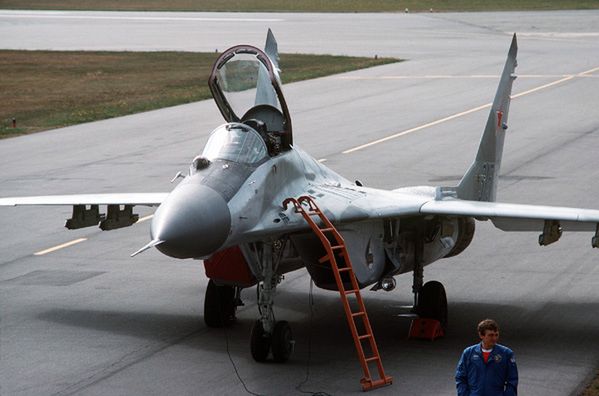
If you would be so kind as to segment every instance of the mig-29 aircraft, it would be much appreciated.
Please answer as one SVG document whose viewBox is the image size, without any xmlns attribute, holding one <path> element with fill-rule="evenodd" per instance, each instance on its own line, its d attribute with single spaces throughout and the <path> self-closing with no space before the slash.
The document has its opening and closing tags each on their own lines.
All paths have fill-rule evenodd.
<svg viewBox="0 0 599 396">
<path fill-rule="evenodd" d="M 207 325 L 215 327 L 230 325 L 234 320 L 242 289 L 258 285 L 260 315 L 252 330 L 251 351 L 255 361 L 265 361 L 271 352 L 276 361 L 286 361 L 291 354 L 293 342 L 289 323 L 275 320 L 273 310 L 276 288 L 284 274 L 305 267 L 318 288 L 339 290 L 335 274 L 325 256 L 335 247 L 320 238 L 327 231 L 337 230 L 342 237 L 345 253 L 337 260 L 350 262 L 359 288 L 391 290 L 395 285 L 394 276 L 413 271 L 414 313 L 437 320 L 443 327 L 447 325 L 447 302 L 443 285 L 437 281 L 423 282 L 423 267 L 440 259 L 457 255 L 469 246 L 475 231 L 475 220 L 491 222 L 503 231 L 539 231 L 539 244 L 547 245 L 558 240 L 563 231 L 593 231 L 592 246 L 599 247 L 599 210 L 501 203 L 495 201 L 498 177 L 507 125 L 512 85 L 515 78 L 517 43 L 514 35 L 475 160 L 457 186 L 423 186 L 384 190 L 369 188 L 345 179 L 294 145 L 291 119 L 282 90 L 279 72 L 277 43 L 269 29 L 264 51 L 249 45 L 238 45 L 227 50 L 215 61 L 209 81 L 212 95 L 226 122 L 213 131 L 202 153 L 192 160 L 188 173 L 170 193 L 126 194 L 96 194 L 0 198 L 0 206 L 29 205 L 73 205 L 73 214 L 65 226 L 70 229 L 99 225 L 104 231 L 129 226 L 138 220 L 132 209 L 137 205 L 158 207 L 151 223 L 151 241 L 133 255 L 154 247 L 167 256 L 180 259 L 204 259 L 208 283 L 205 297 L 204 318 Z M 317 206 L 323 215 L 314 221 L 321 233 L 302 215 Z M 107 214 L 100 213 L 100 205 L 107 205 Z M 331 220 L 332 226 L 326 228 L 325 219 Z"/>
</svg>

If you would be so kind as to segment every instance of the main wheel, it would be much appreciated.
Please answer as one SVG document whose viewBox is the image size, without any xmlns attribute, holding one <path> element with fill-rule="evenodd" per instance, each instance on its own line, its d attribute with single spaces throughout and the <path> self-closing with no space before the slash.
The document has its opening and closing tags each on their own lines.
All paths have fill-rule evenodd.
<svg viewBox="0 0 599 396">
<path fill-rule="evenodd" d="M 448 323 L 448 313 L 446 293 L 443 285 L 437 281 L 429 281 L 423 285 L 418 297 L 418 304 L 416 312 L 420 317 L 434 319 L 439 321 L 444 331 L 446 331 Z"/>
<path fill-rule="evenodd" d="M 235 298 L 235 291 L 234 287 L 225 285 L 221 286 L 216 285 L 212 280 L 209 280 L 206 290 L 204 304 L 204 320 L 207 326 L 212 327 L 219 327 L 228 326 L 235 322 L 236 317 L 235 316 L 236 309 Z"/>
<path fill-rule="evenodd" d="M 251 337 L 250 341 L 251 353 L 255 361 L 260 362 L 264 362 L 267 358 L 270 350 L 271 344 L 271 336 L 267 334 L 264 330 L 261 320 L 257 320 L 254 324 L 251 331 Z"/>
<path fill-rule="evenodd" d="M 287 321 L 280 321 L 276 323 L 273 331 L 272 340 L 272 349 L 273 357 L 276 362 L 286 362 L 289 358 L 293 350 L 294 344 L 293 336 L 291 331 L 291 327 Z"/>
</svg>

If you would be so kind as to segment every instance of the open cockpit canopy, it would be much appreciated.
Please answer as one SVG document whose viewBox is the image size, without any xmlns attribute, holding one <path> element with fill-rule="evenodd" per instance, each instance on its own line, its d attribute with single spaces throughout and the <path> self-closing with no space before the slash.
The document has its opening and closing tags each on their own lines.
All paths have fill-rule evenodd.
<svg viewBox="0 0 599 396">
<path fill-rule="evenodd" d="M 230 123 L 238 122 L 247 124 L 267 136 L 267 142 L 271 138 L 275 156 L 278 152 L 288 150 L 292 143 L 292 136 L 291 123 L 286 103 L 282 93 L 278 71 L 274 63 L 267 54 L 255 47 L 246 45 L 239 45 L 226 50 L 215 62 L 209 81 L 209 85 L 214 99 L 225 120 Z M 273 153 L 269 146 L 269 153 Z"/>
</svg>

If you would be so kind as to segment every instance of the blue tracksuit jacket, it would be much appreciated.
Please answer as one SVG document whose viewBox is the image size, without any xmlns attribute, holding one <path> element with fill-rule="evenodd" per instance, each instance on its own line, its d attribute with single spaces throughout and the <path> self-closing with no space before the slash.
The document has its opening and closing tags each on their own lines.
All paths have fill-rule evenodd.
<svg viewBox="0 0 599 396">
<path fill-rule="evenodd" d="M 458 364 L 455 377 L 458 396 L 517 396 L 518 375 L 516 362 L 512 350 L 499 344 L 495 345 L 486 364 L 484 361 L 480 343 L 469 347 L 464 350 Z"/>
</svg>

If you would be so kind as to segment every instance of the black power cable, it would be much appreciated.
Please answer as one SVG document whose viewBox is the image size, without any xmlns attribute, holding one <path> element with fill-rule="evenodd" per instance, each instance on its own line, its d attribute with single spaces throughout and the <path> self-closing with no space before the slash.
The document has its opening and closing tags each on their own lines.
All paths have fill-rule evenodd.
<svg viewBox="0 0 599 396">
<path fill-rule="evenodd" d="M 302 387 L 308 382 L 310 374 L 311 354 L 312 330 L 314 312 L 313 308 L 314 304 L 313 289 L 313 279 L 310 280 L 309 303 L 310 319 L 309 323 L 308 340 L 308 356 L 306 366 L 306 375 L 303 381 L 298 384 L 295 388 L 297 391 L 303 394 L 308 394 L 314 396 L 333 396 L 325 392 L 319 391 L 315 392 L 302 390 Z"/>
<path fill-rule="evenodd" d="M 295 388 L 298 392 L 311 395 L 312 396 L 332 396 L 331 394 L 321 391 L 306 391 L 301 389 L 303 385 L 304 385 L 308 382 L 310 374 L 311 354 L 312 327 L 314 314 L 313 305 L 314 305 L 313 290 L 313 279 L 310 282 L 309 302 L 310 316 L 308 339 L 308 357 L 306 367 L 306 375 L 304 380 L 298 384 Z M 248 394 L 255 396 L 265 396 L 254 392 L 249 389 L 239 373 L 238 369 L 230 353 L 228 332 L 225 325 L 224 329 L 226 345 L 226 351 L 229 359 L 234 369 L 236 376 Z M 224 317 L 219 300 L 219 310 L 224 320 Z"/>
<path fill-rule="evenodd" d="M 225 326 L 225 328 L 226 351 L 229 359 L 234 369 L 236 375 L 239 380 L 247 393 L 252 395 L 255 396 L 262 396 L 262 395 L 255 393 L 248 389 L 247 385 L 245 383 L 241 377 L 238 371 L 238 369 L 230 353 L 229 347 L 229 343 L 228 332 L 226 328 Z"/>
</svg>

